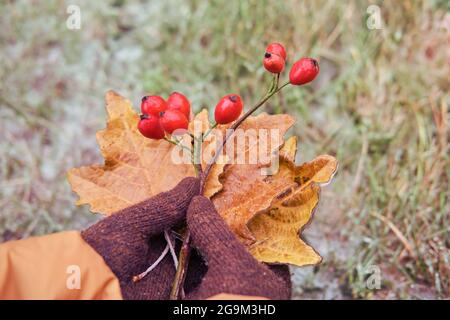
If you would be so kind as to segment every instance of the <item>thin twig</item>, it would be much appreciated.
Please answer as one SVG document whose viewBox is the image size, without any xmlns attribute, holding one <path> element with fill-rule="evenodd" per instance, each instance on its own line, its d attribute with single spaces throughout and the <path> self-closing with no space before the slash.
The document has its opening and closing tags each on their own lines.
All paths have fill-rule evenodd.
<svg viewBox="0 0 450 320">
<path fill-rule="evenodd" d="M 194 167 L 196 175 L 201 181 L 202 177 L 202 174 L 203 170 L 201 164 L 201 155 L 199 152 L 198 147 L 199 145 L 201 149 L 201 138 L 197 139 L 198 138 L 193 137 L 191 142 L 192 144 L 191 161 Z"/>
<path fill-rule="evenodd" d="M 179 253 L 178 264 L 170 295 L 170 300 L 177 300 L 179 297 L 184 298 L 184 283 L 185 279 L 191 251 L 190 240 L 190 234 L 189 229 L 186 229 L 186 233 L 183 239 L 183 243 Z M 197 177 L 203 182 L 203 171 L 200 157 L 201 155 L 200 151 L 202 142 L 201 139 L 194 136 L 192 136 L 192 149 L 191 153 L 192 161 Z"/>
<path fill-rule="evenodd" d="M 175 138 L 174 139 L 176 140 L 172 140 L 166 137 L 164 137 L 164 140 L 174 145 L 186 150 L 190 152 L 192 152 L 191 149 L 183 145 L 181 141 L 180 141 Z"/>
<path fill-rule="evenodd" d="M 177 256 L 175 252 L 175 250 L 172 244 L 171 238 L 169 232 L 169 230 L 165 230 L 164 232 L 164 236 L 169 246 L 170 251 L 173 261 L 175 269 L 179 268 L 178 267 L 178 261 Z"/>
<path fill-rule="evenodd" d="M 385 223 L 393 232 L 403 245 L 410 255 L 411 257 L 416 258 L 416 255 L 414 250 L 413 247 L 408 240 L 392 221 L 387 218 L 387 217 L 383 216 L 376 212 L 371 212 L 370 214 Z"/>
<path fill-rule="evenodd" d="M 202 139 L 204 142 L 207 137 L 212 131 L 213 130 L 217 127 L 218 123 L 214 123 L 205 133 L 202 138 Z"/>
<path fill-rule="evenodd" d="M 190 236 L 190 232 L 187 228 L 180 253 L 179 258 L 179 262 L 174 281 L 170 295 L 170 300 L 176 300 L 184 293 L 183 289 L 187 271 L 188 263 L 190 256 L 191 251 L 190 242 L 191 238 Z"/>
<path fill-rule="evenodd" d="M 168 243 L 162 253 L 154 263 L 148 268 L 145 271 L 138 275 L 133 277 L 133 282 L 137 282 L 141 280 L 142 279 L 155 268 L 158 266 L 158 265 L 167 254 L 169 250 L 169 243 Z"/>
</svg>

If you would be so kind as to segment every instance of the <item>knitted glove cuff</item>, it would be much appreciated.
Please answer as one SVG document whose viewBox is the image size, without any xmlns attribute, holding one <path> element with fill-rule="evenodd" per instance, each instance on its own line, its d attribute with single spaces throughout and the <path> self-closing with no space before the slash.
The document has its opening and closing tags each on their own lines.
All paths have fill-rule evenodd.
<svg viewBox="0 0 450 320">
<path fill-rule="evenodd" d="M 185 216 L 187 208 L 193 196 L 199 194 L 199 180 L 191 177 L 183 179 L 174 189 L 159 194 L 138 204 L 126 208 L 102 220 L 85 230 L 81 232 L 83 239 L 103 257 L 106 263 L 117 277 L 122 286 L 130 284 L 133 276 L 143 271 L 148 265 L 149 248 L 148 243 L 150 237 L 159 234 L 181 222 Z"/>
</svg>

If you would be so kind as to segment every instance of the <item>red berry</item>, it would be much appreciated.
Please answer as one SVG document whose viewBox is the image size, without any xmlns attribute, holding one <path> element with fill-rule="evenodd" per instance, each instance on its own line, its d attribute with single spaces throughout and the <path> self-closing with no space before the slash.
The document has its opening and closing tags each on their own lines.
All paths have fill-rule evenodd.
<svg viewBox="0 0 450 320">
<path fill-rule="evenodd" d="M 302 85 L 310 82 L 315 79 L 315 78 L 319 72 L 319 66 L 318 62 L 314 59 L 310 58 L 302 58 L 294 63 L 290 71 L 289 75 L 290 83 L 294 85 Z"/>
<path fill-rule="evenodd" d="M 145 114 L 141 116 L 141 119 L 138 124 L 138 129 L 142 135 L 148 138 L 154 139 L 158 140 L 164 138 L 165 135 L 163 130 L 160 124 L 160 121 L 158 117 L 154 115 L 145 115 Z"/>
<path fill-rule="evenodd" d="M 286 60 L 287 54 L 286 56 L 286 51 L 283 45 L 279 43 L 272 43 L 267 46 L 266 51 L 267 52 L 272 54 L 276 54 L 280 56 L 284 60 Z"/>
<path fill-rule="evenodd" d="M 276 54 L 272 54 L 268 52 L 266 52 L 264 56 L 263 64 L 266 70 L 272 73 L 278 74 L 282 72 L 284 68 L 285 64 L 285 60 L 280 56 Z"/>
<path fill-rule="evenodd" d="M 177 92 L 173 92 L 169 97 L 167 101 L 167 109 L 170 110 L 177 110 L 181 112 L 185 115 L 187 119 L 189 119 L 190 113 L 190 103 L 188 99 L 182 94 Z"/>
<path fill-rule="evenodd" d="M 221 124 L 226 124 L 231 122 L 235 120 L 239 117 L 242 112 L 243 108 L 243 104 L 241 99 L 239 95 L 234 94 L 230 94 L 223 97 L 218 103 L 215 108 L 215 119 L 216 123 Z"/>
<path fill-rule="evenodd" d="M 166 111 L 161 113 L 160 122 L 163 129 L 168 133 L 172 134 L 175 130 L 180 129 L 187 129 L 189 124 L 189 122 L 185 115 L 181 112 L 177 110 L 168 110 Z"/>
<path fill-rule="evenodd" d="M 141 109 L 141 111 L 143 114 L 159 116 L 159 114 L 167 109 L 167 105 L 165 101 L 162 97 L 158 96 L 146 96 L 142 98 Z"/>
</svg>

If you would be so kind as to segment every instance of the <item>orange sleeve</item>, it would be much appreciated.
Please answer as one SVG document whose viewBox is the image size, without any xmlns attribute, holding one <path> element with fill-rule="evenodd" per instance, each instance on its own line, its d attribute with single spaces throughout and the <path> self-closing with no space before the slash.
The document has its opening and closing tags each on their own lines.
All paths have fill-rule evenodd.
<svg viewBox="0 0 450 320">
<path fill-rule="evenodd" d="M 0 245 L 0 299 L 122 299 L 119 282 L 101 256 L 83 240 L 79 232 L 69 231 L 38 237 L 34 237 L 22 240 L 7 242 Z"/>
</svg>

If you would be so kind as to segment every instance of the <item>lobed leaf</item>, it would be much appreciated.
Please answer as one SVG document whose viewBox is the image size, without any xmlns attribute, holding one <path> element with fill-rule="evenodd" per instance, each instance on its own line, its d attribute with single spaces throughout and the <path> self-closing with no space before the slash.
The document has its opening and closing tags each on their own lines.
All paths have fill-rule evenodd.
<svg viewBox="0 0 450 320">
<path fill-rule="evenodd" d="M 137 129 L 139 117 L 132 107 L 131 102 L 111 90 L 106 95 L 106 108 L 108 116 L 107 127 L 103 130 L 99 131 L 96 136 L 100 149 L 105 161 L 103 165 L 93 165 L 76 168 L 69 170 L 68 179 L 73 191 L 80 195 L 76 205 L 89 204 L 91 211 L 108 215 L 129 206 L 140 202 L 156 194 L 172 189 L 184 178 L 190 176 L 196 176 L 192 165 L 188 163 L 176 164 L 171 159 L 171 154 L 174 148 L 179 148 L 163 140 L 153 140 L 143 137 Z M 218 166 L 209 177 L 206 191 L 211 195 L 220 190 L 221 186 L 218 178 L 223 168 Z"/>
</svg>

